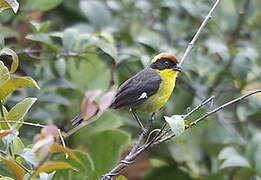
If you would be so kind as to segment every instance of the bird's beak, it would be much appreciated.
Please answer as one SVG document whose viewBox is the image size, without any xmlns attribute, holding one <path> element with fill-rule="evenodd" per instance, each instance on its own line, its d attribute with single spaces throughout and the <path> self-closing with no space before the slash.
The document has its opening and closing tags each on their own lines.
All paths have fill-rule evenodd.
<svg viewBox="0 0 261 180">
<path fill-rule="evenodd" d="M 172 68 L 174 71 L 180 71 L 178 72 L 182 71 L 182 69 L 181 65 L 178 64 L 176 65 Z"/>
</svg>

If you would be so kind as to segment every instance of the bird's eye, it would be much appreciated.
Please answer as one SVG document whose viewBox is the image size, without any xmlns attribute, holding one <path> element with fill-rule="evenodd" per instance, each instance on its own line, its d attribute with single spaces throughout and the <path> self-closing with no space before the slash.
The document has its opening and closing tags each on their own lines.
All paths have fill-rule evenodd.
<svg viewBox="0 0 261 180">
<path fill-rule="evenodd" d="M 164 62 L 165 65 L 169 65 L 169 62 L 167 61 Z"/>
</svg>

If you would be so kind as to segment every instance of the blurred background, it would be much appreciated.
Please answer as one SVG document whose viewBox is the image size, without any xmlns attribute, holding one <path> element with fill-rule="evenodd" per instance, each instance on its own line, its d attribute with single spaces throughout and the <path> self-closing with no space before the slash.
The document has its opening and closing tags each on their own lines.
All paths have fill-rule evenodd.
<svg viewBox="0 0 261 180">
<path fill-rule="evenodd" d="M 8 99 L 7 104 L 9 108 L 22 99 L 28 96 L 33 96 L 39 98 L 28 114 L 26 121 L 47 124 L 54 124 L 66 132 L 72 128 L 71 120 L 82 111 L 87 108 L 85 93 L 99 90 L 102 95 L 116 88 L 120 84 L 149 64 L 152 57 L 160 52 L 170 52 L 181 58 L 188 43 L 192 38 L 200 24 L 213 4 L 214 0 L 104 0 L 20 0 L 20 8 L 18 13 L 14 14 L 11 9 L 0 12 L 0 37 L 2 44 L 16 51 L 20 59 L 20 65 L 16 75 L 27 75 L 33 77 L 42 89 L 22 88 Z M 215 98 L 211 104 L 195 114 L 189 120 L 194 120 L 205 112 L 247 92 L 261 87 L 261 0 L 227 0 L 222 1 L 183 66 L 183 71 L 178 78 L 175 92 L 167 104 L 157 115 L 157 121 L 154 127 L 161 127 L 163 115 L 184 114 L 204 100 L 214 94 Z M 124 170 L 122 174 L 130 180 L 214 179 L 235 180 L 261 179 L 261 95 L 257 94 L 218 113 L 171 141 L 157 146 L 142 154 L 134 164 Z M 140 132 L 138 125 L 126 108 L 125 110 L 106 110 L 98 120 L 69 137 L 66 141 L 67 146 L 85 153 L 92 163 L 92 170 L 76 172 L 70 171 L 59 171 L 55 174 L 54 179 L 82 179 L 91 171 L 93 180 L 109 170 L 116 164 L 120 157 L 127 153 L 133 142 Z M 25 144 L 29 145 L 40 129 L 23 126 L 20 132 L 20 136 Z M 149 115 L 139 114 L 142 119 L 147 119 Z M 97 97 L 94 101 L 98 104 L 101 100 Z M 0 172 L 8 174 L 1 166 Z"/>
</svg>

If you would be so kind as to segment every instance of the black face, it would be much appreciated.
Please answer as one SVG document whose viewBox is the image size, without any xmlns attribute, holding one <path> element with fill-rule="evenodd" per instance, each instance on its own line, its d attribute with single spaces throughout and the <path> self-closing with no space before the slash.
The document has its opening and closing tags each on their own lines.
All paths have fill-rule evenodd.
<svg viewBox="0 0 261 180">
<path fill-rule="evenodd" d="M 158 60 L 150 65 L 151 68 L 161 70 L 168 69 L 172 69 L 176 71 L 181 71 L 181 67 L 178 64 L 167 58 L 163 58 L 159 60 Z"/>
</svg>

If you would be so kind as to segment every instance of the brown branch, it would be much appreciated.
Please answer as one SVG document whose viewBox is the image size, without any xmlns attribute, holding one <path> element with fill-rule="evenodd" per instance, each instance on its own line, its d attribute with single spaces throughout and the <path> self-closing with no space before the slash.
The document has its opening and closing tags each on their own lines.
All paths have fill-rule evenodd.
<svg viewBox="0 0 261 180">
<path fill-rule="evenodd" d="M 185 115 L 184 116 L 183 118 L 186 119 L 190 116 L 195 112 L 201 108 L 203 106 L 207 104 L 211 101 L 214 101 L 212 100 L 216 97 L 215 96 L 211 96 L 211 97 L 205 100 L 195 108 L 193 109 Z"/>
<path fill-rule="evenodd" d="M 159 138 L 152 138 L 156 141 L 152 141 L 143 145 L 139 147 L 141 148 L 132 147 L 136 149 L 136 151 L 132 151 L 116 166 L 108 173 L 103 176 L 102 176 L 100 180 L 111 180 L 113 177 L 118 175 L 122 169 L 123 169 L 134 161 L 138 155 L 150 148 L 154 146 L 162 143 L 169 140 L 174 137 L 175 137 L 175 134 L 173 134 L 163 138 L 160 138 L 164 135 L 168 132 L 163 130 L 159 132 L 164 132 L 165 134 L 159 134 Z M 240 97 L 230 101 L 218 107 L 213 110 L 208 112 L 196 120 L 191 123 L 190 126 L 186 126 L 186 130 L 192 127 L 197 125 L 200 122 L 210 116 L 227 107 L 233 104 L 237 103 L 250 96 L 259 93 L 261 93 L 261 89 L 256 89 L 258 90 L 252 91 Z M 214 98 L 212 97 L 206 100 L 192 110 L 193 114 L 195 112 L 201 107 L 205 104 L 209 102 Z M 141 142 L 140 137 L 137 142 Z M 189 114 L 191 115 L 190 111 Z"/>
<path fill-rule="evenodd" d="M 117 175 L 118 175 L 121 170 L 133 162 L 136 157 L 148 148 L 152 147 L 154 145 L 154 141 L 159 139 L 157 139 L 153 138 L 153 142 L 145 143 L 144 145 L 140 146 L 141 143 L 144 137 L 144 133 L 141 133 L 138 139 L 132 149 L 130 153 L 116 166 L 108 173 L 104 175 L 99 179 L 102 180 L 110 180 Z M 188 45 L 183 56 L 182 57 L 179 64 L 182 65 L 182 64 L 189 54 L 193 48 L 195 43 L 199 36 L 201 34 L 209 20 L 211 19 L 213 13 L 220 2 L 222 0 L 216 0 L 216 1 L 205 18 L 204 19 L 196 33 L 189 44 Z M 168 133 L 162 129 L 161 134 L 160 132 L 159 136 L 162 136 L 162 133 Z M 195 109 L 194 113 L 196 111 Z"/>
<path fill-rule="evenodd" d="M 130 164 L 134 162 L 134 160 L 139 154 L 136 153 L 141 151 L 140 150 L 142 146 L 142 142 L 144 138 L 148 133 L 152 124 L 154 118 L 154 114 L 153 113 L 151 117 L 148 121 L 145 127 L 144 126 L 145 132 L 144 129 L 140 135 L 139 135 L 138 139 L 135 143 L 128 155 L 123 159 L 125 160 L 120 161 L 118 165 L 113 168 L 110 172 L 104 175 L 99 179 L 101 180 L 111 180 L 112 178 L 113 177 L 119 174 L 121 170 Z"/>
<path fill-rule="evenodd" d="M 227 107 L 228 106 L 229 106 L 238 102 L 254 94 L 261 93 L 261 89 L 257 89 L 257 90 L 252 91 L 240 97 L 230 101 L 220 106 L 209 112 L 208 112 L 196 120 L 191 123 L 190 126 L 187 126 L 186 129 L 190 129 L 189 128 L 194 126 L 196 125 L 203 120 L 219 111 Z M 159 140 L 158 142 L 153 143 L 153 145 L 159 144 L 168 140 L 174 137 L 176 135 L 174 134 L 173 134 L 169 136 Z"/>
</svg>

